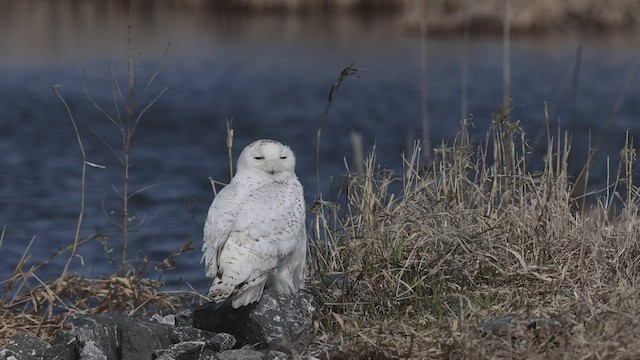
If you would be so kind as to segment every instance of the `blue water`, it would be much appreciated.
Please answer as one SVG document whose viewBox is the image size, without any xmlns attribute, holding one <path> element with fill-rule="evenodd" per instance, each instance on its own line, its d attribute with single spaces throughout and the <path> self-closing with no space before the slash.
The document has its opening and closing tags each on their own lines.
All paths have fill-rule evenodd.
<svg viewBox="0 0 640 360">
<path fill-rule="evenodd" d="M 131 190 L 145 189 L 130 200 L 134 227 L 130 235 L 130 257 L 136 263 L 146 255 L 151 262 L 158 262 L 189 240 L 196 249 L 177 258 L 177 270 L 160 274 L 171 288 L 185 288 L 186 281 L 200 291 L 207 288 L 199 253 L 202 224 L 213 195 L 208 177 L 228 182 L 228 161 L 226 155 L 226 119 L 232 119 L 234 130 L 234 155 L 256 138 L 273 138 L 290 145 L 298 156 L 297 172 L 306 189 L 307 202 L 315 200 L 315 137 L 330 87 L 342 69 L 354 61 L 356 67 L 367 69 L 342 84 L 331 107 L 321 146 L 321 186 L 328 197 L 330 183 L 344 172 L 344 158 L 354 167 L 349 132 L 361 131 L 366 151 L 376 144 L 379 163 L 393 169 L 401 168 L 401 155 L 410 139 L 421 136 L 420 89 L 420 39 L 406 33 L 399 18 L 325 18 L 286 16 L 234 16 L 199 13 L 159 8 L 134 17 L 133 39 L 138 95 L 157 67 L 163 66 L 137 110 L 142 109 L 159 91 L 169 88 L 142 120 L 135 134 L 132 151 Z M 122 189 L 121 134 L 88 100 L 83 85 L 98 105 L 115 117 L 113 85 L 108 64 L 112 59 L 116 78 L 126 92 L 126 12 L 91 12 L 91 5 L 78 5 L 82 11 L 68 15 L 68 8 L 28 1 L 30 8 L 9 0 L 0 11 L 6 17 L 0 28 L 0 142 L 0 225 L 6 228 L 0 253 L 6 260 L 0 263 L 0 280 L 11 273 L 28 242 L 35 236 L 30 264 L 38 263 L 73 240 L 80 205 L 82 159 L 69 116 L 45 80 L 55 84 L 70 106 L 79 129 L 88 160 L 105 168 L 88 167 L 82 237 L 103 234 L 107 242 L 90 241 L 82 247 L 73 269 L 87 275 L 111 274 L 117 266 L 110 262 L 108 249 L 119 260 L 121 231 L 110 219 L 121 219 L 121 201 L 114 189 Z M 594 36 L 585 38 L 577 100 L 577 118 L 572 126 L 571 82 L 577 38 L 573 33 L 543 37 L 514 37 L 511 58 L 512 96 L 516 104 L 514 115 L 528 134 L 536 134 L 544 119 L 544 105 L 547 101 L 555 128 L 560 118 L 563 130 L 573 127 L 577 162 L 586 157 L 588 136 L 600 134 L 637 56 L 637 36 Z M 468 112 L 474 116 L 474 135 L 480 139 L 502 99 L 502 57 L 500 39 L 473 36 L 466 51 L 459 35 L 428 40 L 428 94 L 432 144 L 453 139 L 462 117 L 460 87 L 464 51 L 469 52 Z M 616 162 L 626 129 L 639 132 L 640 82 L 634 79 L 621 107 L 603 152 Z M 41 269 L 43 279 L 56 277 L 66 256 Z M 591 179 L 603 187 L 605 172 L 603 155 Z"/>
</svg>

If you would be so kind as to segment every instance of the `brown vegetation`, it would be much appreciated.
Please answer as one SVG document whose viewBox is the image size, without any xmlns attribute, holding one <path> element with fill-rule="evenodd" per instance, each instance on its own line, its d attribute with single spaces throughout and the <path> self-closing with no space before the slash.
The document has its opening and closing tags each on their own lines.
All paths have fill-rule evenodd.
<svg viewBox="0 0 640 360">
<path fill-rule="evenodd" d="M 434 162 L 422 166 L 419 148 L 405 160 L 405 170 L 399 174 L 378 167 L 372 154 L 362 175 L 347 174 L 342 203 L 322 202 L 314 209 L 320 220 L 317 224 L 322 239 L 313 239 L 310 290 L 318 296 L 320 303 L 310 353 L 331 358 L 557 358 L 590 356 L 610 359 L 640 357 L 639 303 L 638 296 L 640 276 L 639 218 L 637 212 L 640 195 L 633 183 L 634 150 L 632 140 L 626 138 L 616 175 L 601 192 L 588 194 L 590 207 L 581 208 L 582 199 L 571 198 L 572 184 L 567 170 L 568 134 L 548 134 L 544 170 L 534 173 L 529 170 L 527 140 L 519 126 L 509 120 L 509 107 L 500 109 L 483 143 L 473 143 L 468 134 L 469 123 L 464 122 L 455 142 L 434 149 Z M 0 348 L 14 333 L 21 332 L 49 338 L 72 315 L 113 311 L 147 316 L 163 309 L 179 309 L 199 301 L 198 295 L 161 292 L 162 283 L 144 277 L 144 262 L 138 270 L 93 280 L 71 273 L 45 283 L 36 275 L 40 265 L 26 267 L 29 247 L 12 276 L 1 283 L 4 288 L 0 295 Z M 480 329 L 482 321 L 507 315 L 541 317 L 561 326 L 489 333 Z M 170 256 L 163 264 L 191 247 L 187 245 Z M 53 256 L 71 251 L 71 246 Z"/>
<path fill-rule="evenodd" d="M 345 207 L 325 203 L 319 209 L 325 241 L 315 241 L 316 281 L 312 287 L 324 302 L 318 313 L 318 346 L 335 358 L 457 358 L 474 359 L 497 358 L 586 358 L 640 358 L 638 322 L 640 318 L 638 294 L 640 281 L 639 219 L 636 208 L 640 198 L 631 173 L 635 154 L 630 138 L 622 150 L 618 174 L 602 192 L 589 194 L 592 206 L 578 211 L 579 200 L 570 198 L 572 187 L 567 170 L 567 137 L 562 134 L 549 135 L 544 171 L 531 173 L 526 162 L 526 139 L 517 124 L 509 121 L 508 109 L 502 109 L 501 115 L 494 119 L 485 143 L 475 144 L 469 141 L 466 123 L 454 143 L 435 150 L 435 161 L 427 167 L 421 166 L 418 151 L 406 160 L 403 174 L 394 174 L 377 167 L 374 155 L 367 161 L 365 175 L 347 177 Z M 505 315 L 542 317 L 561 327 L 551 329 L 542 327 L 530 334 L 511 332 L 494 334 L 482 331 L 479 325 L 484 321 Z M 402 184 L 402 191 L 390 191 L 394 184 Z"/>
<path fill-rule="evenodd" d="M 53 280 L 43 281 L 38 274 L 38 270 L 50 261 L 71 251 L 73 245 L 69 245 L 65 250 L 57 252 L 50 259 L 38 264 L 27 266 L 27 260 L 30 256 L 30 246 L 26 249 L 13 274 L 8 278 L 0 282 L 0 325 L 0 347 L 1 349 L 14 334 L 21 333 L 33 335 L 48 339 L 52 338 L 56 331 L 67 327 L 66 320 L 76 315 L 118 312 L 132 316 L 150 316 L 161 311 L 180 309 L 191 304 L 201 301 L 195 292 L 162 292 L 164 285 L 161 281 L 151 279 L 145 276 L 146 261 L 122 276 L 115 274 L 107 277 L 89 278 L 74 274 L 65 273 Z M 176 256 L 191 249 L 189 242 L 180 249 L 155 266 L 156 271 L 166 271 Z"/>
<path fill-rule="evenodd" d="M 201 9 L 210 8 L 254 12 L 325 13 L 359 13 L 370 14 L 394 13 L 404 18 L 409 30 L 418 31 L 422 22 L 426 22 L 428 30 L 432 32 L 461 32 L 469 25 L 474 32 L 501 33 L 506 4 L 510 5 L 510 14 L 511 32 L 540 32 L 578 30 L 597 31 L 626 29 L 637 26 L 640 19 L 640 2 L 629 0 L 608 1 L 602 0 L 569 0 L 565 1 L 545 0 L 366 0 L 334 0 L 312 1 L 288 0 L 173 0 L 176 6 Z"/>
</svg>

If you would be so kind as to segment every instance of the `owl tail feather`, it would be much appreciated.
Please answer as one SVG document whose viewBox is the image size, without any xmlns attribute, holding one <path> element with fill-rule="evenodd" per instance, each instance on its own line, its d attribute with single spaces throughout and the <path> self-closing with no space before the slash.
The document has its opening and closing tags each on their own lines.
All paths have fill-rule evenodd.
<svg viewBox="0 0 640 360">
<path fill-rule="evenodd" d="M 209 290 L 208 296 L 214 303 L 218 303 L 222 302 L 228 298 L 234 292 L 235 286 L 226 282 L 222 281 L 220 278 L 216 278 L 213 282 Z"/>
<path fill-rule="evenodd" d="M 262 295 L 266 281 L 266 279 L 247 286 L 243 289 L 233 296 L 232 304 L 233 308 L 238 308 L 249 304 L 259 300 Z"/>
<path fill-rule="evenodd" d="M 202 307 L 210 311 L 217 311 L 219 310 L 228 308 L 231 304 L 231 298 L 226 299 L 219 302 L 213 302 L 213 301 L 209 303 Z"/>
</svg>

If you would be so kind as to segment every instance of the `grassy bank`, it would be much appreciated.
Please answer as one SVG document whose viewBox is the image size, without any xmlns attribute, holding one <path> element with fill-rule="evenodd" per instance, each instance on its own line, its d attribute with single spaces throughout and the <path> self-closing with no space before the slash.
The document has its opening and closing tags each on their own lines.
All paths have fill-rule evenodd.
<svg viewBox="0 0 640 360">
<path fill-rule="evenodd" d="M 371 154 L 362 175 L 346 174 L 342 195 L 334 202 L 317 203 L 311 210 L 317 218 L 310 230 L 312 235 L 309 290 L 317 295 L 320 302 L 313 339 L 304 352 L 333 358 L 457 358 L 474 359 L 499 358 L 640 358 L 640 301 L 638 297 L 640 278 L 639 218 L 636 210 L 640 197 L 633 180 L 635 153 L 631 138 L 621 150 L 620 160 L 611 159 L 611 176 L 606 189 L 572 198 L 572 180 L 567 172 L 568 134 L 548 132 L 542 170 L 533 173 L 529 167 L 527 139 L 520 128 L 509 119 L 509 109 L 502 109 L 487 131 L 485 141 L 473 142 L 468 136 L 469 124 L 464 122 L 456 139 L 435 149 L 433 163 L 422 165 L 419 149 L 405 157 L 405 169 L 399 174 L 380 168 Z M 0 301 L 0 348 L 18 331 L 48 338 L 72 315 L 116 311 L 145 317 L 155 312 L 177 310 L 201 301 L 197 294 L 163 292 L 163 283 L 145 277 L 144 266 L 104 278 L 92 279 L 66 273 L 57 280 L 45 282 L 38 277 L 39 265 L 27 265 L 29 247 L 12 276 L 2 282 Z M 543 318 L 556 325 L 508 329 L 499 333 L 481 329 L 483 321 L 507 315 Z M 183 248 L 158 265 L 160 269 L 189 248 Z M 66 256 L 71 246 L 53 255 Z"/>
<path fill-rule="evenodd" d="M 526 139 L 519 128 L 504 114 L 494 119 L 484 143 L 469 142 L 465 124 L 454 143 L 436 148 L 434 163 L 423 166 L 417 153 L 407 157 L 403 174 L 392 174 L 376 166 L 374 156 L 368 160 L 364 176 L 347 176 L 345 204 L 341 207 L 326 203 L 319 210 L 323 235 L 330 241 L 315 243 L 317 281 L 311 289 L 318 292 L 324 304 L 318 314 L 318 340 L 333 358 L 456 358 L 475 359 L 498 358 L 640 358 L 639 304 L 640 262 L 638 202 L 638 188 L 632 184 L 635 153 L 630 138 L 622 150 L 620 163 L 612 166 L 612 172 L 617 174 L 602 191 L 584 195 L 589 198 L 583 207 L 582 197 L 571 199 L 572 185 L 567 170 L 568 145 L 565 134 L 549 134 L 544 171 L 531 173 L 526 162 Z M 540 317 L 555 325 L 551 329 L 540 322 L 527 328 L 515 328 L 500 332 L 482 331 L 480 324 L 487 320 L 506 315 L 522 318 Z M 401 184 L 402 191 L 392 193 L 393 184 Z"/>
</svg>

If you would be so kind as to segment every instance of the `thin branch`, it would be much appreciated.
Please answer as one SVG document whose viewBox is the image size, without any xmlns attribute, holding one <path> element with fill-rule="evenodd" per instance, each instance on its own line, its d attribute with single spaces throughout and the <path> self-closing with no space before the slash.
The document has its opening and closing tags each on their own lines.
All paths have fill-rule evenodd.
<svg viewBox="0 0 640 360">
<path fill-rule="evenodd" d="M 113 93 L 113 99 L 114 105 L 117 115 L 120 130 L 124 129 L 124 124 L 123 124 L 119 109 L 119 103 L 118 98 L 124 105 L 126 102 L 115 73 L 112 60 L 109 60 L 108 65 L 112 81 Z"/>
<path fill-rule="evenodd" d="M 148 103 L 145 107 L 138 115 L 135 120 L 131 129 L 131 135 L 132 135 L 141 119 L 150 109 L 162 96 L 169 88 L 170 87 L 165 87 L 155 98 Z"/>
<path fill-rule="evenodd" d="M 2 231 L 0 235 L 0 247 L 1 249 L 4 240 L 6 228 L 6 225 L 4 225 L 2 229 Z"/>
<path fill-rule="evenodd" d="M 129 198 L 131 198 L 140 193 L 147 190 L 158 186 L 164 184 L 162 183 L 155 183 L 157 184 L 148 185 L 141 188 L 135 191 L 129 195 Z"/>
<path fill-rule="evenodd" d="M 61 101 L 72 124 L 76 137 L 77 142 L 81 153 L 82 159 L 81 190 L 81 200 L 80 209 L 76 226 L 72 250 L 70 255 L 66 263 L 60 278 L 61 279 L 65 278 L 72 260 L 76 253 L 78 244 L 80 240 L 80 232 L 84 216 L 85 200 L 86 178 L 86 170 L 88 161 L 83 144 L 75 119 L 67 102 L 58 90 L 59 85 L 54 85 L 47 81 L 46 81 L 60 101 Z"/>
<path fill-rule="evenodd" d="M 104 116 L 117 127 L 119 128 L 120 126 L 119 122 L 117 121 L 98 104 L 97 103 L 90 94 L 87 87 L 86 83 L 86 79 L 84 69 L 83 71 L 83 77 L 82 88 L 85 95 L 91 104 Z"/>
<path fill-rule="evenodd" d="M 160 63 L 148 81 L 140 94 L 135 101 L 134 106 L 137 106 L 138 101 L 140 101 L 145 95 L 150 88 L 156 78 L 157 77 L 164 66 L 170 49 L 171 43 L 169 42 L 166 47 L 163 56 L 161 63 Z"/>
<path fill-rule="evenodd" d="M 425 163 L 429 163 L 431 159 L 431 146 L 428 104 L 428 40 L 427 7 L 426 3 L 422 3 L 423 8 L 422 10 L 420 26 L 420 66 L 421 84 L 420 88 L 421 92 L 421 106 L 422 130 L 423 148 L 428 149 L 424 153 L 424 157 Z"/>
<path fill-rule="evenodd" d="M 198 229 L 202 234 L 203 228 L 200 224 L 199 224 L 197 220 L 194 212 L 190 203 L 198 201 L 195 199 L 191 198 L 185 200 L 185 206 L 186 206 L 191 217 L 195 225 L 196 229 Z"/>
</svg>

